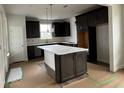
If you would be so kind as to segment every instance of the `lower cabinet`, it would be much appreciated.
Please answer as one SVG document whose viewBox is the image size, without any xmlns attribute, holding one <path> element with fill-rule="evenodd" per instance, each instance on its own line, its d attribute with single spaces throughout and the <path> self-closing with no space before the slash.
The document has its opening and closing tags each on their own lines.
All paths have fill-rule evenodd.
<svg viewBox="0 0 124 93">
<path fill-rule="evenodd" d="M 27 48 L 28 56 L 28 60 L 31 60 L 36 58 L 40 58 L 44 56 L 44 51 L 40 49 L 37 48 L 37 46 L 28 46 Z"/>
<path fill-rule="evenodd" d="M 70 54 L 62 55 L 57 55 L 55 56 L 56 72 L 56 81 L 59 83 L 61 83 L 68 80 L 84 74 L 87 72 L 87 67 L 86 58 L 87 52 L 83 51 L 85 52 L 79 52 Z"/>
<path fill-rule="evenodd" d="M 34 59 L 35 57 L 35 53 L 34 49 L 35 51 L 34 46 L 29 46 L 27 47 L 28 57 L 29 61 L 30 59 Z"/>
</svg>

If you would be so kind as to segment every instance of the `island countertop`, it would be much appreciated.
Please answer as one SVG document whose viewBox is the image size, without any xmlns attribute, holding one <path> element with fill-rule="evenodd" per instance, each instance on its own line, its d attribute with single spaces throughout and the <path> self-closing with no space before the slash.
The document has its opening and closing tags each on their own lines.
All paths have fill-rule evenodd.
<svg viewBox="0 0 124 93">
<path fill-rule="evenodd" d="M 62 55 L 72 53 L 80 52 L 84 51 L 88 51 L 88 49 L 83 48 L 73 47 L 61 45 L 47 45 L 45 46 L 37 46 L 37 48 L 39 48 L 53 53 L 58 55 Z"/>
</svg>

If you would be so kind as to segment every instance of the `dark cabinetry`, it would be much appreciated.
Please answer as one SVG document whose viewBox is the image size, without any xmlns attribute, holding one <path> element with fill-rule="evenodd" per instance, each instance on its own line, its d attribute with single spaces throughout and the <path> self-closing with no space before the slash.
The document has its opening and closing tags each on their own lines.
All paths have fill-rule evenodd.
<svg viewBox="0 0 124 93">
<path fill-rule="evenodd" d="M 70 36 L 70 23 L 66 22 L 55 22 L 53 23 L 54 31 L 54 36 L 57 37 Z"/>
<path fill-rule="evenodd" d="M 106 7 L 102 7 L 98 9 L 97 8 L 96 17 L 96 24 L 101 24 L 109 22 L 108 21 L 108 8 Z"/>
<path fill-rule="evenodd" d="M 69 79 L 74 77 L 75 75 L 75 68 L 74 64 L 75 62 L 74 58 L 74 54 L 69 54 L 61 56 L 61 73 L 62 71 L 61 75 L 62 81 L 65 81 Z"/>
<path fill-rule="evenodd" d="M 39 21 L 26 21 L 26 30 L 27 38 L 39 38 L 40 36 L 40 30 Z"/>
<path fill-rule="evenodd" d="M 88 26 L 95 26 L 101 24 L 109 22 L 108 21 L 108 8 L 106 7 L 100 7 L 100 8 L 90 11 L 86 13 L 82 14 L 78 16 L 76 16 L 76 21 L 77 31 L 88 31 Z"/>
<path fill-rule="evenodd" d="M 87 26 L 96 26 L 96 12 L 98 11 L 92 11 L 88 13 L 87 16 Z"/>
<path fill-rule="evenodd" d="M 66 35 L 65 33 L 66 36 L 70 36 L 70 24 L 71 23 L 67 22 L 65 24 Z"/>
<path fill-rule="evenodd" d="M 55 58 L 56 72 L 56 79 L 58 83 L 61 83 L 72 78 L 74 78 L 81 75 L 86 73 L 87 72 L 87 68 L 86 59 L 87 52 L 83 51 L 85 52 L 79 52 L 70 54 L 62 55 L 56 55 Z"/>
<path fill-rule="evenodd" d="M 76 76 L 79 76 L 87 72 L 86 60 L 87 58 L 86 59 L 87 53 L 85 52 L 79 52 L 75 54 L 75 55 L 76 64 L 75 62 L 76 70 L 75 68 Z"/>
<path fill-rule="evenodd" d="M 101 7 L 100 7 L 96 9 L 80 15 L 78 16 L 76 16 L 76 24 L 78 33 L 78 37 L 81 43 L 82 43 L 82 39 L 79 38 L 83 36 L 79 36 L 82 35 L 78 32 L 80 31 L 86 31 L 88 32 L 88 46 L 89 50 L 88 61 L 93 62 L 95 63 L 97 60 L 97 54 L 96 39 L 96 26 L 101 24 L 108 23 L 108 7 L 103 7 L 105 6 Z M 82 45 L 84 45 L 83 43 Z M 85 27 L 85 30 L 84 29 Z M 78 42 L 79 44 L 79 41 Z"/>
<path fill-rule="evenodd" d="M 34 49 L 35 51 L 34 46 L 29 46 L 27 47 L 28 55 L 28 59 L 34 59 L 35 57 L 35 53 Z"/>
<path fill-rule="evenodd" d="M 89 33 L 88 31 L 89 43 L 89 50 L 88 61 L 92 62 L 96 62 L 97 60 L 97 52 L 96 39 L 96 27 L 90 27 L 92 26 L 88 27 Z"/>
<path fill-rule="evenodd" d="M 87 15 L 81 15 L 76 17 L 77 30 L 78 31 L 87 31 Z"/>
<path fill-rule="evenodd" d="M 28 54 L 28 58 L 29 60 L 37 58 L 41 57 L 40 58 L 44 56 L 44 51 L 38 48 L 36 47 L 38 46 L 28 46 L 27 49 Z"/>
</svg>

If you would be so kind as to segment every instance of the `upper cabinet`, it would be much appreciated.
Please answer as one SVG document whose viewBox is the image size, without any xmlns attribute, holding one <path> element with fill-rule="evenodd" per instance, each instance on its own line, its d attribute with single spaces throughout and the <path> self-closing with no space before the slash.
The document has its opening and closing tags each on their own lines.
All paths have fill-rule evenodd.
<svg viewBox="0 0 124 93">
<path fill-rule="evenodd" d="M 96 26 L 96 16 L 97 12 L 96 11 L 93 11 L 89 12 L 87 15 L 86 13 L 87 17 L 87 26 Z"/>
<path fill-rule="evenodd" d="M 53 23 L 54 31 L 54 35 L 55 37 L 59 37 L 70 36 L 70 23 L 66 22 L 55 22 Z"/>
<path fill-rule="evenodd" d="M 87 29 L 87 15 L 81 15 L 76 17 L 77 30 L 80 31 L 84 31 L 84 33 Z"/>
<path fill-rule="evenodd" d="M 109 22 L 108 21 L 108 8 L 106 7 L 101 7 L 99 8 L 98 8 L 94 10 L 88 12 L 80 15 L 75 17 L 77 18 L 76 19 L 77 31 L 88 31 L 88 26 L 92 26 L 96 27 L 94 26 L 101 24 Z"/>
<path fill-rule="evenodd" d="M 26 21 L 26 30 L 27 38 L 40 38 L 40 26 L 39 21 Z"/>
<path fill-rule="evenodd" d="M 96 14 L 96 24 L 101 24 L 109 22 L 108 21 L 108 8 L 106 7 L 102 7 L 96 10 L 97 11 Z"/>
</svg>

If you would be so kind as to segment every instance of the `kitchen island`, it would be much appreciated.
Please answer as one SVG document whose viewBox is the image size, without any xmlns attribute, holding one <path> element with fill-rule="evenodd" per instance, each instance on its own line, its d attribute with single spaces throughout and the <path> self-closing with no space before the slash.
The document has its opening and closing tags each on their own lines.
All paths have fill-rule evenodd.
<svg viewBox="0 0 124 93">
<path fill-rule="evenodd" d="M 38 46 L 37 48 L 43 49 L 44 50 L 45 58 L 45 62 L 44 62 L 47 69 L 48 73 L 52 78 L 56 80 L 57 83 L 61 83 L 63 82 L 79 76 L 85 74 L 87 71 L 87 64 L 86 62 L 87 58 L 86 58 L 88 50 L 87 49 L 74 47 L 59 45 L 48 45 L 44 46 Z"/>
</svg>

